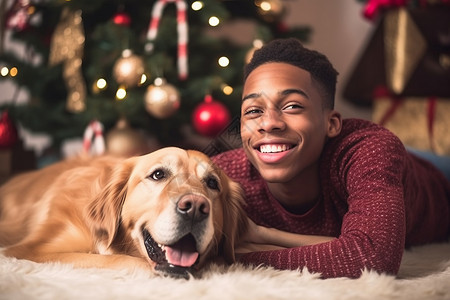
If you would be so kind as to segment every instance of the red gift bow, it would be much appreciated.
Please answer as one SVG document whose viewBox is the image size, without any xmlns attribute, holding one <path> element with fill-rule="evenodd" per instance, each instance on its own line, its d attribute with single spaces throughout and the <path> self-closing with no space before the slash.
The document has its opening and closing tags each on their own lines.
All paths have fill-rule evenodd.
<svg viewBox="0 0 450 300">
<path fill-rule="evenodd" d="M 409 1 L 410 0 L 369 0 L 365 6 L 364 9 L 363 14 L 367 19 L 371 20 L 375 19 L 375 18 L 380 10 L 380 9 L 384 9 L 394 7 L 402 7 L 407 5 Z"/>
</svg>

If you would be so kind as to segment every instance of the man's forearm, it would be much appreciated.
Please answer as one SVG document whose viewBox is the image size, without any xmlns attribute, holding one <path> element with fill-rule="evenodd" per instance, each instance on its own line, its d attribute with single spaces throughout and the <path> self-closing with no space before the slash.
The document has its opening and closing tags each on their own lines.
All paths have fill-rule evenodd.
<svg viewBox="0 0 450 300">
<path fill-rule="evenodd" d="M 263 244 L 267 244 L 274 245 L 286 248 L 293 248 L 301 246 L 312 245 L 328 242 L 333 240 L 336 238 L 325 236 L 309 235 L 297 234 L 278 230 L 274 228 L 261 227 L 261 236 L 263 239 Z"/>
</svg>

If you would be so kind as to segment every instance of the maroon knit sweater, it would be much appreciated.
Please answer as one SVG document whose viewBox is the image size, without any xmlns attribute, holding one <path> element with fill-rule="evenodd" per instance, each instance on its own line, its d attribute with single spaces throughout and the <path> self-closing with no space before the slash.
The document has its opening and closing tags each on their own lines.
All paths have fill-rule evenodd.
<svg viewBox="0 0 450 300">
<path fill-rule="evenodd" d="M 450 183 L 433 166 L 418 158 L 407 153 L 400 140 L 384 128 L 364 120 L 349 119 L 344 121 L 341 134 L 327 142 L 321 157 L 320 168 L 321 194 L 317 203 L 311 210 L 302 215 L 293 214 L 285 210 L 277 200 L 271 195 L 265 182 L 247 159 L 242 149 L 232 150 L 212 158 L 233 179 L 241 184 L 245 192 L 247 214 L 257 224 L 295 233 L 333 236 L 338 238 L 322 244 L 272 251 L 254 252 L 242 256 L 241 262 L 255 265 L 264 264 L 280 269 L 294 269 L 306 267 L 311 271 L 321 273 L 324 278 L 335 277 L 359 277 L 364 268 L 392 274 L 397 274 L 405 246 L 417 245 L 425 243 L 446 240 L 450 231 Z"/>
</svg>

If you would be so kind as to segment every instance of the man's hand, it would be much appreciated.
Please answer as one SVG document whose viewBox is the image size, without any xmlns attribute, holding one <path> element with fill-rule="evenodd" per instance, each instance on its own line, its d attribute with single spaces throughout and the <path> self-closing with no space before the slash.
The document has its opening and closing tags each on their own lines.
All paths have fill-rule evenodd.
<svg viewBox="0 0 450 300">
<path fill-rule="evenodd" d="M 292 248 L 323 243 L 331 241 L 335 239 L 334 237 L 307 235 L 297 234 L 283 231 L 273 228 L 269 228 L 255 224 L 252 220 L 249 219 L 249 225 L 247 233 L 244 235 L 239 244 L 236 244 L 235 251 L 238 255 L 252 252 L 274 250 L 278 250 L 288 248 Z"/>
</svg>

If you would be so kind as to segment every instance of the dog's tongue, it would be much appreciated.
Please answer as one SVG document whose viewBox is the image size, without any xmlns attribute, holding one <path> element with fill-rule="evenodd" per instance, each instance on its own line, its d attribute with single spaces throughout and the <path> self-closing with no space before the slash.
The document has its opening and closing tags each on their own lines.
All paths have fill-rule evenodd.
<svg viewBox="0 0 450 300">
<path fill-rule="evenodd" d="M 199 254 L 196 250 L 195 241 L 192 236 L 185 236 L 175 244 L 170 246 L 165 246 L 166 259 L 169 263 L 177 266 L 186 267 L 191 267 L 196 261 L 199 255 Z"/>
</svg>

